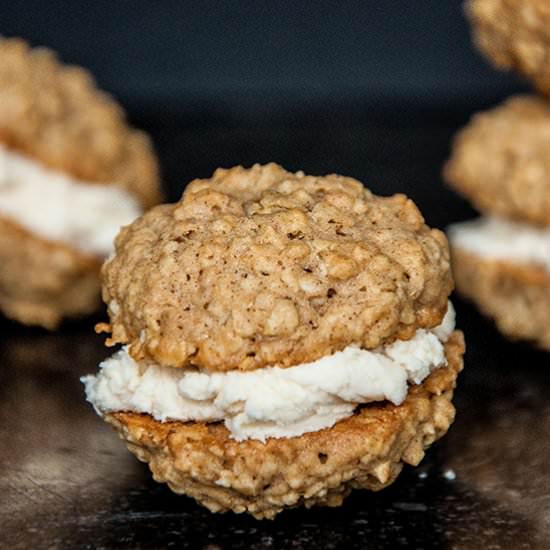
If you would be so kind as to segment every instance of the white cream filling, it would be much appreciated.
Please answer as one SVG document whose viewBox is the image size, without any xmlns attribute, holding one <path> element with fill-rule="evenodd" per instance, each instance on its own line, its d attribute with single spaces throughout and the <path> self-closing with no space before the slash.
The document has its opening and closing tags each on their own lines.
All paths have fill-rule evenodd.
<svg viewBox="0 0 550 550">
<path fill-rule="evenodd" d="M 0 215 L 8 218 L 45 239 L 64 243 L 86 253 L 107 257 L 112 250 L 114 238 L 122 226 L 129 224 L 142 213 L 137 199 L 131 194 L 111 185 L 96 184 L 75 179 L 61 172 L 50 169 L 31 159 L 9 150 L 0 144 Z"/>
<path fill-rule="evenodd" d="M 99 374 L 82 377 L 87 398 L 99 414 L 116 411 L 130 411 L 149 414 L 159 421 L 173 420 L 186 421 L 223 421 L 235 440 L 256 439 L 263 441 L 269 437 L 291 437 L 333 426 L 336 422 L 352 415 L 357 404 L 388 400 L 397 405 L 401 404 L 407 395 L 408 383 L 419 384 L 436 368 L 446 365 L 444 343 L 455 328 L 455 312 L 450 302 L 442 324 L 431 330 L 419 329 L 411 340 L 399 341 L 379 349 L 370 351 L 351 346 L 319 360 L 289 368 L 269 367 L 247 372 L 219 372 L 207 374 L 193 370 L 136 364 L 125 347 L 101 363 Z"/>
<path fill-rule="evenodd" d="M 149 414 L 159 421 L 173 420 L 186 421 L 223 421 L 235 440 L 291 437 L 333 426 L 336 422 L 352 415 L 357 404 L 387 400 L 399 406 L 407 395 L 408 383 L 419 384 L 436 368 L 446 365 L 444 343 L 455 328 L 455 314 L 451 302 L 441 325 L 429 331 L 421 329 L 409 341 L 397 341 L 383 348 L 371 351 L 352 346 L 316 361 L 288 368 L 268 367 L 246 372 L 224 372 L 208 373 L 149 365 L 137 365 L 125 347 L 101 363 L 99 374 L 82 377 L 87 398 L 99 414 L 116 411 L 130 411 Z"/>
<path fill-rule="evenodd" d="M 550 229 L 536 227 L 526 224 L 494 217 L 482 217 L 476 220 L 453 224 L 448 229 L 448 234 L 452 245 L 456 247 L 483 257 L 499 260 L 507 260 L 519 263 L 529 263 L 538 265 L 550 271 Z"/>
</svg>

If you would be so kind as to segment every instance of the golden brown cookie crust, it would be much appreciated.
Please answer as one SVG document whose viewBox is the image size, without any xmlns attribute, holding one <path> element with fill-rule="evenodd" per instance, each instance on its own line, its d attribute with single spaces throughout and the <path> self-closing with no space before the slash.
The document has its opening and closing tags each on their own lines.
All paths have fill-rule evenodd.
<svg viewBox="0 0 550 550">
<path fill-rule="evenodd" d="M 167 483 L 173 491 L 191 496 L 213 512 L 248 512 L 258 519 L 272 518 L 284 508 L 317 505 L 339 506 L 352 488 L 379 490 L 394 482 L 404 463 L 416 465 L 422 460 L 426 448 L 446 433 L 454 418 L 455 411 L 451 401 L 457 377 L 463 366 L 464 343 L 462 333 L 456 330 L 445 346 L 448 366 L 435 370 L 422 385 L 411 387 L 404 403 L 398 407 L 387 403 L 371 404 L 360 409 L 355 415 L 338 423 L 331 428 L 287 439 L 268 439 L 265 444 L 255 440 L 239 442 L 229 438 L 229 433 L 222 423 L 213 424 L 172 422 L 162 423 L 147 415 L 123 412 L 106 415 L 106 420 L 113 425 L 130 450 L 141 460 L 148 463 L 156 481 Z"/>
<path fill-rule="evenodd" d="M 100 291 L 99 276 L 101 261 L 93 257 L 84 255 L 65 245 L 43 240 L 7 219 L 0 217 L 0 309 L 6 316 L 25 324 L 42 326 L 49 329 L 55 329 L 64 317 L 78 316 L 90 313 L 98 308 Z"/>
<path fill-rule="evenodd" d="M 472 25 L 474 41 L 479 48 L 496 67 L 503 69 L 515 69 L 531 80 L 540 91 L 548 95 L 550 94 L 550 3 L 546 0 L 469 0 L 466 4 L 466 12 Z"/>
<path fill-rule="evenodd" d="M 493 319 L 501 332 L 513 339 L 519 339 L 532 341 L 542 348 L 550 351 L 550 274 L 540 267 L 528 264 L 515 264 L 511 262 L 486 259 L 460 248 L 452 247 L 452 264 L 457 289 L 460 293 L 474 302 L 484 314 Z"/>
<path fill-rule="evenodd" d="M 275 164 L 216 171 L 212 179 L 192 181 L 177 204 L 156 207 L 118 234 L 115 257 L 102 268 L 104 302 L 108 304 L 111 324 L 99 327 L 113 332 L 109 343 L 131 343 L 131 353 L 137 360 L 150 359 L 164 366 L 184 367 L 191 364 L 210 371 L 238 369 L 250 370 L 270 365 L 291 366 L 324 357 L 353 343 L 371 349 L 397 338 L 409 339 L 419 327 L 434 327 L 442 320 L 452 285 L 448 247 L 444 234 L 428 228 L 414 203 L 402 195 L 384 198 L 374 196 L 356 180 L 334 175 L 319 177 L 292 174 Z"/>
<path fill-rule="evenodd" d="M 122 108 L 108 95 L 98 90 L 90 74 L 82 68 L 61 64 L 50 50 L 40 48 L 32 49 L 21 39 L 0 39 L 0 143 L 40 161 L 45 166 L 71 174 L 76 178 L 91 182 L 111 183 L 136 195 L 145 207 L 160 202 L 158 165 L 149 139 L 144 133 L 128 127 Z"/>
<path fill-rule="evenodd" d="M 492 110 L 475 115 L 472 120 L 455 138 L 451 156 L 444 169 L 445 180 L 474 203 L 478 210 L 540 225 L 550 225 L 550 103 L 535 96 L 515 96 Z"/>
</svg>

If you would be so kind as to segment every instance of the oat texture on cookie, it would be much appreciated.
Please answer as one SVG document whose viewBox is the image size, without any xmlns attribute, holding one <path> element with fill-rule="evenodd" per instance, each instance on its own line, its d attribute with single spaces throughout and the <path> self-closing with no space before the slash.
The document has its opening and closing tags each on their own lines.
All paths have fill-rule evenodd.
<svg viewBox="0 0 550 550">
<path fill-rule="evenodd" d="M 42 48 L 31 49 L 22 39 L 0 39 L 0 142 L 6 146 L 27 155 L 48 167 L 89 182 L 114 184 L 135 194 L 145 207 L 159 202 L 159 178 L 157 162 L 149 138 L 143 133 L 128 126 L 121 108 L 109 95 L 98 90 L 90 74 L 82 68 L 60 64 L 52 51 Z"/>
<path fill-rule="evenodd" d="M 249 168 L 218 169 L 211 178 L 190 182 L 178 204 L 158 206 L 121 231 L 116 241 L 116 255 L 102 267 L 103 297 L 109 308 L 110 324 L 99 327 L 112 332 L 109 343 L 131 343 L 130 351 L 136 360 L 152 360 L 161 365 L 177 367 L 194 366 L 207 370 L 254 369 L 269 365 L 287 367 L 316 359 L 352 344 L 371 349 L 397 338 L 410 338 L 419 327 L 434 327 L 442 321 L 452 286 L 446 237 L 439 231 L 428 228 L 414 203 L 402 195 L 376 197 L 357 180 L 335 175 L 320 177 L 289 173 L 276 164 Z"/>
</svg>

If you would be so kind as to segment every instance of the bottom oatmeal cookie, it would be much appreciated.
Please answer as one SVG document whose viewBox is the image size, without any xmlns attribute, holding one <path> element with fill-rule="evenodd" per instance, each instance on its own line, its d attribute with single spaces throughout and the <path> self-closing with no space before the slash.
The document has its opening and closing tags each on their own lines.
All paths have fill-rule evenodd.
<svg viewBox="0 0 550 550">
<path fill-rule="evenodd" d="M 436 370 L 420 385 L 411 388 L 405 401 L 399 407 L 386 402 L 366 404 L 353 415 L 330 428 L 291 438 L 269 439 L 264 443 L 256 440 L 234 441 L 222 423 L 208 424 L 201 422 L 160 422 L 145 414 L 122 412 L 107 414 L 105 418 L 117 431 L 128 447 L 140 460 L 148 463 L 156 481 L 167 483 L 173 491 L 190 496 L 213 512 L 246 512 L 258 519 L 273 518 L 285 508 L 303 505 L 309 508 L 316 505 L 339 506 L 352 489 L 380 490 L 393 482 L 405 464 L 417 465 L 422 459 L 426 448 L 446 433 L 455 416 L 452 399 L 457 377 L 463 366 L 464 343 L 462 334 L 456 330 L 444 346 L 448 365 Z"/>
<path fill-rule="evenodd" d="M 92 256 L 82 254 L 63 244 L 50 242 L 42 239 L 14 223 L 0 217 L 0 311 L 10 318 L 29 325 L 39 325 L 52 330 L 66 317 L 86 315 L 98 309 L 100 292 L 99 275 L 101 260 Z"/>
<path fill-rule="evenodd" d="M 483 313 L 494 320 L 500 331 L 507 336 L 516 340 L 527 340 L 535 343 L 538 347 L 550 351 L 550 274 L 536 265 L 521 264 L 503 260 L 488 259 L 458 248 L 453 248 L 453 267 L 457 290 L 476 304 Z"/>
<path fill-rule="evenodd" d="M 501 218 L 483 216 L 477 219 L 451 225 L 448 229 L 452 252 L 452 268 L 458 291 L 477 305 L 482 312 L 494 320 L 501 332 L 511 338 L 531 341 L 543 349 L 550 350 L 550 229 Z"/>
</svg>

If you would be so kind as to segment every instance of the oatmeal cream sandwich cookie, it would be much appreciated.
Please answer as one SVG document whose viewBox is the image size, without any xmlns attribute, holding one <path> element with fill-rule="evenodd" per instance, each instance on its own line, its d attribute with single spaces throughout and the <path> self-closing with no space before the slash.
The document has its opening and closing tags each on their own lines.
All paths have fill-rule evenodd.
<svg viewBox="0 0 550 550">
<path fill-rule="evenodd" d="M 529 79 L 543 94 L 550 95 L 550 2 L 546 0 L 468 0 L 465 4 L 465 9 L 472 26 L 474 41 L 483 54 L 499 69 L 514 69 Z"/>
<path fill-rule="evenodd" d="M 0 312 L 23 323 L 55 328 L 64 317 L 89 313 L 100 304 L 99 272 L 102 261 L 110 254 L 113 240 L 120 228 L 134 220 L 143 210 L 159 201 L 159 179 L 156 158 L 147 135 L 128 127 L 122 110 L 111 97 L 97 89 L 89 73 L 80 68 L 61 64 L 50 50 L 32 49 L 20 39 L 0 39 Z"/>
<path fill-rule="evenodd" d="M 353 179 L 335 175 L 316 177 L 289 173 L 276 164 L 216 171 L 211 179 L 192 181 L 177 204 L 157 206 L 120 232 L 116 240 L 116 254 L 102 267 L 103 293 L 111 322 L 97 328 L 111 333 L 108 345 L 122 344 L 123 348 L 102 363 L 98 375 L 83 377 L 87 398 L 142 462 L 147 462 L 157 482 L 166 482 L 174 492 L 189 495 L 212 511 L 248 512 L 257 518 L 271 518 L 287 507 L 320 505 L 339 506 L 352 488 L 381 489 L 394 481 L 404 463 L 415 465 L 423 458 L 425 449 L 448 430 L 455 412 L 451 401 L 464 350 L 463 335 L 454 329 L 454 312 L 447 298 L 452 288 L 448 248 L 444 233 L 427 227 L 414 203 L 402 195 L 379 198 Z"/>
<path fill-rule="evenodd" d="M 471 122 L 455 138 L 451 156 L 444 169 L 444 176 L 448 183 L 472 202 L 483 214 L 480 219 L 453 225 L 449 229 L 449 237 L 452 249 L 452 265 L 457 288 L 463 295 L 473 300 L 483 312 L 494 320 L 502 332 L 512 338 L 532 341 L 542 348 L 550 350 L 550 105 L 546 100 L 531 96 L 519 96 L 509 99 L 497 108 L 474 116 Z"/>
</svg>

